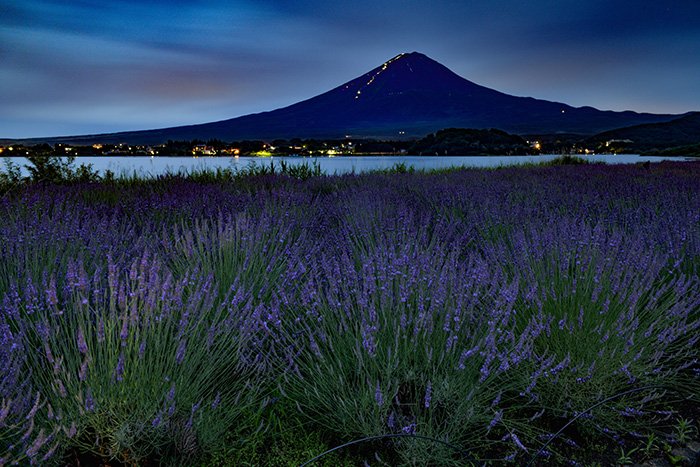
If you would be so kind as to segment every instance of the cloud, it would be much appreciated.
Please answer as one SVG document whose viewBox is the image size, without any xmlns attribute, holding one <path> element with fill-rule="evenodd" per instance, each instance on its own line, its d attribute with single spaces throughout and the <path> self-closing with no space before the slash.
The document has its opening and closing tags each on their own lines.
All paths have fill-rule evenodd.
<svg viewBox="0 0 700 467">
<path fill-rule="evenodd" d="M 604 108 L 679 112 L 700 108 L 700 96 L 693 83 L 699 82 L 700 4 L 693 0 L 678 0 L 667 2 L 636 1 L 633 7 L 621 0 L 558 0 L 424 1 L 412 0 L 333 2 L 317 0 L 173 1 L 9 0 L 0 5 L 0 129 L 21 128 L 28 134 L 63 131 L 72 124 L 72 133 L 91 132 L 113 124 L 113 131 L 218 120 L 287 105 L 325 91 L 363 73 L 397 53 L 416 50 L 426 53 L 470 80 L 508 92 Z"/>
</svg>

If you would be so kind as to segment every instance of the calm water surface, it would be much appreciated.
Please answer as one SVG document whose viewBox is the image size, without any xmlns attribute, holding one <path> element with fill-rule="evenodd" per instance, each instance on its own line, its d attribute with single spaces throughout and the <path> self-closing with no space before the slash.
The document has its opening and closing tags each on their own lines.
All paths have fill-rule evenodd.
<svg viewBox="0 0 700 467">
<path fill-rule="evenodd" d="M 418 170 L 442 168 L 457 166 L 476 167 L 494 167 L 532 162 L 542 162 L 554 159 L 560 155 L 515 156 L 408 156 L 350 156 L 328 157 L 281 157 L 259 158 L 242 157 L 238 158 L 226 157 L 97 157 L 77 157 L 76 163 L 92 164 L 93 168 L 103 174 L 107 169 L 117 174 L 158 175 L 169 172 L 182 172 L 205 169 L 228 168 L 245 168 L 251 164 L 264 165 L 274 164 L 278 166 L 281 160 L 290 165 L 318 163 L 322 171 L 329 174 L 341 174 L 390 168 L 399 162 Z M 684 160 L 682 158 L 629 155 L 591 155 L 584 158 L 593 161 L 600 161 L 613 164 L 621 163 L 656 162 L 664 160 Z M 16 158 L 14 162 L 22 166 L 28 162 L 23 158 Z"/>
</svg>

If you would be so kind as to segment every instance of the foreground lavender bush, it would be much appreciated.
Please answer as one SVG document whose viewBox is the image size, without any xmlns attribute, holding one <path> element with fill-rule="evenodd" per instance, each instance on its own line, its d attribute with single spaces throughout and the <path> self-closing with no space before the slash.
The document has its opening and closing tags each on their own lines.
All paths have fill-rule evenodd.
<svg viewBox="0 0 700 467">
<path fill-rule="evenodd" d="M 455 251 L 426 236 L 409 242 L 406 228 L 396 226 L 398 233 L 385 235 L 388 242 L 380 241 L 371 251 L 352 257 L 345 251 L 322 261 L 319 284 L 307 291 L 308 297 L 301 305 L 293 327 L 301 338 L 295 365 L 288 375 L 288 391 L 308 417 L 349 438 L 394 433 L 417 433 L 463 445 L 471 445 L 487 435 L 495 382 L 502 371 L 497 353 L 504 342 L 491 333 L 496 325 L 508 323 L 509 296 L 500 292 L 511 287 L 500 280 L 477 254 L 461 259 Z M 409 441 L 399 443 L 398 448 L 405 460 L 421 463 L 450 456 L 439 446 L 415 444 Z M 421 247 L 422 241 L 432 245 L 429 252 Z"/>
<path fill-rule="evenodd" d="M 23 342 L 23 332 L 12 318 L 2 314 L 0 318 L 0 458 L 0 465 L 19 462 L 28 462 L 35 463 L 49 460 L 58 446 L 54 432 L 47 433 L 46 429 L 37 427 L 36 419 L 45 404 L 45 400 L 39 392 L 35 392 L 29 381 L 26 362 L 26 349 Z"/>
<path fill-rule="evenodd" d="M 218 450 L 221 438 L 234 431 L 243 437 L 252 435 L 258 427 L 257 408 L 261 401 L 255 354 L 249 345 L 256 323 L 236 301 L 226 300 L 213 309 L 212 279 L 193 272 L 176 279 L 146 252 L 122 272 L 109 258 L 107 270 L 88 278 L 81 260 L 69 262 L 63 288 L 57 289 L 55 276 L 47 276 L 41 284 L 28 284 L 24 291 L 24 301 L 5 301 L 4 314 L 15 318 L 15 325 L 24 329 L 26 345 L 33 350 L 26 353 L 26 366 L 21 369 L 31 375 L 30 382 L 46 402 L 47 414 L 35 422 L 66 444 L 76 446 L 85 451 L 130 462 L 138 462 L 150 455 L 166 456 L 170 453 L 186 458 Z"/>
<path fill-rule="evenodd" d="M 509 247 L 492 249 L 490 262 L 500 264 L 507 275 L 522 284 L 514 310 L 516 314 L 513 338 L 529 341 L 530 349 L 526 358 L 509 377 L 517 381 L 516 373 L 521 372 L 521 381 L 516 391 L 503 390 L 498 393 L 505 405 L 499 408 L 498 425 L 517 427 L 535 438 L 546 439 L 551 433 L 536 433 L 531 429 L 532 421 L 541 417 L 565 420 L 579 415 L 602 400 L 636 387 L 650 387 L 585 413 L 578 428 L 589 434 L 597 432 L 620 439 L 631 432 L 642 433 L 658 417 L 667 388 L 680 391 L 683 397 L 696 393 L 698 388 L 697 375 L 691 371 L 697 369 L 698 311 L 700 307 L 700 285 L 697 276 L 689 277 L 677 268 L 669 268 L 669 257 L 657 251 L 649 251 L 639 239 L 628 239 L 615 232 L 608 232 L 600 225 L 592 227 L 560 220 L 558 225 L 544 233 L 532 231 L 514 235 Z M 517 420 L 529 410 L 534 416 L 526 421 Z"/>
<path fill-rule="evenodd" d="M 378 174 L 311 178 L 305 181 L 268 175 L 230 182 L 212 177 L 201 183 L 177 177 L 119 185 L 29 186 L 0 199 L 0 274 L 1 388 L 0 456 L 16 462 L 41 462 L 61 446 L 130 462 L 165 456 L 174 463 L 210 458 L 218 452 L 232 464 L 245 461 L 246 449 L 274 441 L 286 423 L 320 431 L 333 444 L 364 436 L 406 433 L 432 437 L 469 451 L 474 456 L 528 460 L 562 426 L 577 416 L 576 424 L 539 454 L 558 464 L 586 456 L 590 444 L 626 442 L 661 430 L 684 407 L 697 407 L 699 390 L 697 337 L 700 320 L 700 165 L 688 163 L 652 167 L 590 166 L 447 171 L 433 174 Z M 465 459 L 446 447 L 410 439 L 394 439 L 379 446 L 394 463 L 463 463 Z M 274 394 L 277 403 L 260 404 Z"/>
</svg>

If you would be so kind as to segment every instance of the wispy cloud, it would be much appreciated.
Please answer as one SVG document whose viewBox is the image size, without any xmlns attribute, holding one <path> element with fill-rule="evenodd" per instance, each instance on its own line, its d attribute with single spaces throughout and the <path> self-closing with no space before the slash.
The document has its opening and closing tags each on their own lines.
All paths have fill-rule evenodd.
<svg viewBox="0 0 700 467">
<path fill-rule="evenodd" d="M 216 120 L 287 105 L 329 89 L 364 72 L 397 53 L 414 50 L 424 52 L 473 81 L 508 92 L 603 108 L 677 112 L 700 108 L 700 91 L 694 83 L 700 82 L 700 22 L 700 3 L 694 0 L 676 0 L 667 2 L 603 0 L 540 0 L 426 1 L 410 0 L 331 2 L 318 0 L 176 1 L 8 0 L 0 8 L 0 136 L 26 136 L 64 132 L 77 133 L 175 125 Z"/>
</svg>

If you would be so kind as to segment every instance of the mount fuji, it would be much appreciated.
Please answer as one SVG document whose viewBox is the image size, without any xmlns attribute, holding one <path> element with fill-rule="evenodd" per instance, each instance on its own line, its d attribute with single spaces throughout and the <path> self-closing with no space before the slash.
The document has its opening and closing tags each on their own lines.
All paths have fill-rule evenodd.
<svg viewBox="0 0 700 467">
<path fill-rule="evenodd" d="M 510 95 L 470 82 L 424 54 L 414 52 L 397 55 L 374 69 L 325 93 L 280 109 L 209 123 L 160 129 L 95 135 L 45 138 L 41 141 L 73 143 L 77 144 L 97 142 L 109 143 L 156 144 L 169 140 L 216 139 L 227 141 L 248 139 L 303 138 L 342 138 L 349 134 L 353 137 L 398 138 L 419 137 L 443 128 L 495 128 L 519 134 L 575 133 L 585 135 L 632 125 L 667 122 L 680 116 L 643 113 L 604 111 L 589 107 L 573 107 L 563 103 Z"/>
</svg>

